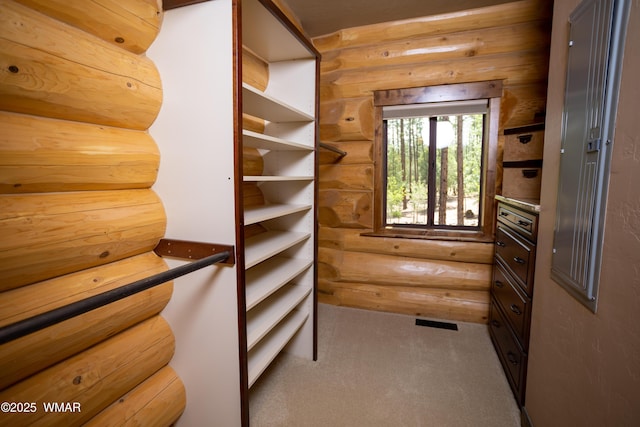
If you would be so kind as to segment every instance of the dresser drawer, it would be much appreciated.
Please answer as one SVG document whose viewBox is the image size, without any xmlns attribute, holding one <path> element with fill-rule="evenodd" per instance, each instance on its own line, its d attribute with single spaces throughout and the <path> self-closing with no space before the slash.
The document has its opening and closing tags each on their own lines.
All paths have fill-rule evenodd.
<svg viewBox="0 0 640 427">
<path fill-rule="evenodd" d="M 522 350 L 515 337 L 511 332 L 500 310 L 495 302 L 492 302 L 490 311 L 489 328 L 491 338 L 500 360 L 504 368 L 508 381 L 519 405 L 523 404 L 524 400 L 525 380 L 527 361 L 527 354 Z"/>
<path fill-rule="evenodd" d="M 531 160 L 543 160 L 544 138 L 544 131 L 542 127 L 535 128 L 529 127 L 524 128 L 505 129 L 505 135 L 503 159 L 504 162 L 515 162 Z"/>
<path fill-rule="evenodd" d="M 503 167 L 503 177 L 502 196 L 517 199 L 540 199 L 541 179 L 541 168 L 537 167 L 521 168 L 523 167 Z"/>
<path fill-rule="evenodd" d="M 521 238 L 514 232 L 500 225 L 498 225 L 496 235 L 496 256 L 511 273 L 526 293 L 530 296 L 532 295 L 533 279 L 533 275 L 535 263 L 535 245 Z"/>
<path fill-rule="evenodd" d="M 531 299 L 523 293 L 519 286 L 513 283 L 503 265 L 499 261 L 495 261 L 492 286 L 492 293 L 500 306 L 507 320 L 510 324 L 524 350 L 527 350 L 528 346 L 529 325 L 530 321 Z"/>
<path fill-rule="evenodd" d="M 499 203 L 498 206 L 498 213 L 497 217 L 499 222 L 503 224 L 507 227 L 514 230 L 525 237 L 534 242 L 536 242 L 538 223 L 538 216 L 527 212 L 521 211 L 505 204 Z"/>
</svg>

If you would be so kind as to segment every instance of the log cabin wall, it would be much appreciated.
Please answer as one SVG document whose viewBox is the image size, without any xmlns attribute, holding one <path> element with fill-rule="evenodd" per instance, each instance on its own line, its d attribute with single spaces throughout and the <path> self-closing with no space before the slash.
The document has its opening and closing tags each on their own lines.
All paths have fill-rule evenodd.
<svg viewBox="0 0 640 427">
<path fill-rule="evenodd" d="M 158 114 L 162 98 L 160 76 L 145 52 L 160 30 L 163 12 L 159 0 L 96 0 L 91 2 L 62 0 L 0 0 L 0 261 L 0 327 L 167 270 L 166 263 L 152 252 L 165 231 L 166 219 L 162 203 L 150 188 L 156 179 L 160 154 L 147 130 Z M 166 321 L 159 314 L 172 295 L 172 283 L 166 283 L 0 346 L 0 401 L 37 404 L 35 413 L 0 413 L 0 425 L 169 425 L 177 419 L 185 407 L 185 388 L 168 363 L 174 351 L 174 337 Z M 59 402 L 72 404 L 70 412 L 45 413 L 42 402 Z"/>
<path fill-rule="evenodd" d="M 545 108 L 552 5 L 548 0 L 527 0 L 449 14 L 346 29 L 313 39 L 321 54 L 320 140 L 346 152 L 346 156 L 339 160 L 329 152 L 321 153 L 319 180 L 319 301 L 331 304 L 462 321 L 487 322 L 493 251 L 493 244 L 482 243 L 362 237 L 360 233 L 371 231 L 373 226 L 373 180 L 376 165 L 372 161 L 374 130 L 373 91 L 380 90 L 501 79 L 504 83 L 499 124 L 499 147 L 497 173 L 497 194 L 501 186 L 502 132 L 503 128 L 530 124 Z"/>
</svg>

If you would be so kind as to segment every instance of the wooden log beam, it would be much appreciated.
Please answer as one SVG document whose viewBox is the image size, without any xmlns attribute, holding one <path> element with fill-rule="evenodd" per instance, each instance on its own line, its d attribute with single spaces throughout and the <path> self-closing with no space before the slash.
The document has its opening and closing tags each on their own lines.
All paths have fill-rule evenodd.
<svg viewBox="0 0 640 427">
<path fill-rule="evenodd" d="M 166 366 L 129 392 L 117 400 L 86 423 L 84 427 L 92 427 L 165 426 L 171 426 L 176 422 L 186 407 L 186 391 L 183 383 L 171 367 Z"/>
<path fill-rule="evenodd" d="M 250 130 L 259 133 L 265 133 L 265 123 L 264 119 L 259 118 L 243 113 L 243 129 Z"/>
<path fill-rule="evenodd" d="M 56 193 L 41 193 L 18 195 L 0 195 L 0 233 L 3 237 L 0 243 L 0 290 L 7 290 L 83 269 L 101 265 L 152 250 L 164 235 L 166 224 L 166 217 L 161 201 L 152 190 L 120 190 L 116 191 Z"/>
<path fill-rule="evenodd" d="M 87 421 L 167 364 L 174 353 L 175 341 L 170 328 L 166 321 L 158 315 L 132 327 L 111 338 L 45 370 L 40 372 L 13 386 L 0 391 L 0 401 L 27 402 L 36 402 L 39 406 L 44 402 L 78 402 L 81 412 L 45 412 L 41 405 L 36 413 L 3 413 L 3 422 L 15 427 L 38 425 L 42 426 L 79 425 Z"/>
<path fill-rule="evenodd" d="M 255 148 L 247 147 L 243 147 L 243 174 L 249 176 L 262 176 L 264 169 L 264 161 L 262 156 L 260 152 Z"/>
<path fill-rule="evenodd" d="M 267 63 L 256 55 L 249 49 L 243 46 L 242 53 L 242 79 L 243 83 L 246 83 L 263 92 L 266 90 L 269 80 L 269 69 Z"/>
<path fill-rule="evenodd" d="M 502 26 L 506 22 L 514 24 L 534 20 L 547 19 L 551 16 L 552 8 L 541 5 L 539 1 L 525 0 L 481 8 L 430 16 L 409 19 L 380 24 L 344 29 L 331 34 L 314 38 L 313 42 L 317 49 L 322 53 L 332 50 L 361 45 L 377 44 L 381 40 L 400 40 L 412 37 L 445 34 L 455 32 Z"/>
<path fill-rule="evenodd" d="M 353 70 L 339 70 L 323 74 L 321 78 L 320 93 L 322 102 L 345 98 L 354 98 L 368 96 L 374 91 L 398 88 L 414 87 L 496 80 L 503 80 L 504 85 L 528 84 L 546 81 L 547 75 L 548 52 L 532 51 L 466 58 L 455 61 L 436 61 L 426 64 L 393 64 L 383 67 L 369 68 Z"/>
<path fill-rule="evenodd" d="M 333 189 L 350 190 L 354 190 L 358 191 L 363 190 L 373 191 L 373 164 L 355 165 L 329 164 L 331 165 L 321 165 L 319 168 L 319 189 L 324 190 Z"/>
<path fill-rule="evenodd" d="M 325 226 L 347 228 L 371 229 L 373 225 L 373 219 L 372 210 L 373 204 L 371 191 L 350 191 L 328 190 L 320 190 L 319 195 L 318 223 Z"/>
<path fill-rule="evenodd" d="M 267 232 L 268 230 L 263 226 L 259 223 L 255 223 L 257 224 L 252 224 L 244 226 L 244 235 L 245 239 L 247 239 L 260 234 Z"/>
<path fill-rule="evenodd" d="M 153 139 L 147 132 L 124 129 L 10 113 L 0 111 L 0 128 L 4 129 L 0 135 L 0 193 L 46 192 L 148 188 L 156 181 L 160 160 L 160 153 Z"/>
<path fill-rule="evenodd" d="M 90 1 L 80 0 L 14 0 L 48 16 L 82 30 L 118 47 L 139 55 L 146 51 L 159 33 L 163 17 L 163 13 L 160 0 L 129 0 L 125 2 L 118 0 L 94 0 Z"/>
<path fill-rule="evenodd" d="M 0 17 L 0 68 L 5 71 L 0 82 L 0 110 L 146 131 L 158 115 L 162 99 L 162 88 L 159 74 L 153 62 L 145 56 L 136 55 L 102 41 L 85 32 L 63 24 L 33 10 L 10 1 L 2 0 L 3 13 Z"/>
<path fill-rule="evenodd" d="M 123 330 L 159 313 L 168 303 L 172 293 L 172 282 L 150 289 L 23 337 L 0 346 L 0 390 L 108 338 Z M 128 284 L 168 270 L 165 262 L 153 253 L 149 252 L 99 267 L 85 270 L 5 292 L 0 294 L 0 326 L 4 326 Z"/>
<path fill-rule="evenodd" d="M 408 239 L 362 236 L 362 230 L 319 227 L 318 242 L 319 246 L 353 252 L 358 252 L 426 259 L 478 264 L 493 264 L 494 247 L 492 243 L 450 241 L 438 240 Z"/>
<path fill-rule="evenodd" d="M 500 26 L 445 34 L 414 37 L 403 40 L 393 40 L 383 39 L 380 43 L 330 51 L 323 54 L 323 60 L 321 64 L 321 72 L 325 73 L 330 71 L 379 67 L 383 67 L 389 64 L 413 64 L 447 60 L 452 61 L 469 57 L 476 57 L 537 49 L 541 46 L 550 45 L 550 29 L 547 21 L 536 21 L 512 24 L 505 20 Z"/>
<path fill-rule="evenodd" d="M 153 252 L 149 252 L 97 267 L 86 269 L 19 288 L 0 293 L 0 326 L 5 326 L 107 291 L 168 270 L 168 267 L 164 260 Z"/>
<path fill-rule="evenodd" d="M 373 140 L 374 134 L 374 119 L 373 100 L 371 96 L 365 96 L 367 97 L 339 99 L 320 103 L 320 115 L 321 119 L 319 129 L 320 139 L 331 141 L 350 141 Z"/>
<path fill-rule="evenodd" d="M 320 225 L 318 229 L 318 246 L 331 249 L 342 250 L 344 249 L 345 234 L 350 230 L 355 233 L 359 234 L 370 230 L 365 230 L 349 229 L 330 227 Z"/>
<path fill-rule="evenodd" d="M 261 206 L 265 204 L 264 196 L 261 190 L 256 183 L 243 183 L 243 204 L 245 208 L 256 206 Z"/>
<path fill-rule="evenodd" d="M 333 282 L 320 279 L 318 283 L 318 302 L 364 309 L 396 313 L 422 317 L 479 323 L 487 323 L 489 307 L 489 292 L 435 289 L 403 286 L 389 286 L 360 283 L 345 283 Z"/>
<path fill-rule="evenodd" d="M 355 282 L 384 285 L 411 286 L 430 288 L 484 291 L 488 292 L 490 287 L 492 274 L 492 265 L 486 264 L 466 263 L 399 256 L 369 253 L 342 251 L 320 247 L 318 256 L 319 268 L 319 277 L 328 280 L 339 282 Z"/>
</svg>

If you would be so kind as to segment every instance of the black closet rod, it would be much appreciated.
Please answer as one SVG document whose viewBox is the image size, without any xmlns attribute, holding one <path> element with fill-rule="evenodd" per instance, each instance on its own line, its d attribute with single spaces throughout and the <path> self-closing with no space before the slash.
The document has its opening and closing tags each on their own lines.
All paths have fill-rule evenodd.
<svg viewBox="0 0 640 427">
<path fill-rule="evenodd" d="M 32 333 L 111 303 L 151 288 L 213 264 L 227 260 L 231 256 L 231 252 L 224 251 L 169 270 L 93 296 L 14 323 L 0 328 L 0 345 L 22 337 Z"/>
</svg>

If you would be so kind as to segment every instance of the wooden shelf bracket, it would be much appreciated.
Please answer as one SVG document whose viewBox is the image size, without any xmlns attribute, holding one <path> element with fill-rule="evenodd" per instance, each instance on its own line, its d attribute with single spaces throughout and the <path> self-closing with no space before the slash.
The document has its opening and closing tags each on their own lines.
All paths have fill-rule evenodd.
<svg viewBox="0 0 640 427">
<path fill-rule="evenodd" d="M 161 239 L 158 244 L 153 250 L 158 256 L 175 258 L 189 260 L 197 260 L 226 251 L 230 254 L 227 259 L 218 263 L 219 265 L 228 266 L 232 266 L 235 264 L 234 247 L 230 245 L 171 239 Z"/>
</svg>

